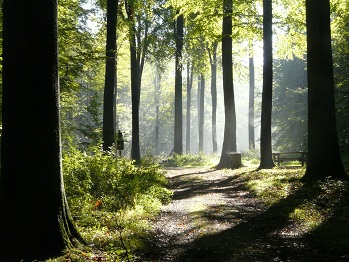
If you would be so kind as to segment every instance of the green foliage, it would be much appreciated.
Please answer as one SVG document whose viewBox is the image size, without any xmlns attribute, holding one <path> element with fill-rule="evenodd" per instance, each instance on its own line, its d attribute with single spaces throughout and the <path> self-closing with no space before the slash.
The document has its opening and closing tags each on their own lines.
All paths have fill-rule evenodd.
<svg viewBox="0 0 349 262">
<path fill-rule="evenodd" d="M 214 165 L 217 161 L 217 157 L 212 155 L 210 156 L 209 156 L 202 153 L 196 155 L 188 154 L 184 155 L 174 154 L 170 157 L 163 161 L 163 165 L 167 167 L 175 167 L 196 166 L 207 166 Z"/>
<path fill-rule="evenodd" d="M 275 80 L 275 86 L 273 100 L 273 119 L 272 123 L 273 129 L 273 137 L 274 149 L 281 151 L 307 151 L 307 83 L 305 60 L 295 58 L 294 60 L 279 60 L 275 68 L 274 78 Z"/>
<path fill-rule="evenodd" d="M 132 253 L 143 244 L 141 240 L 148 228 L 148 219 L 154 216 L 159 211 L 162 204 L 170 201 L 173 192 L 165 188 L 167 181 L 160 166 L 151 161 L 140 167 L 135 166 L 131 161 L 118 157 L 113 153 L 103 153 L 96 146 L 88 153 L 72 149 L 64 154 L 63 165 L 65 188 L 70 209 L 80 232 L 92 249 L 84 248 L 82 253 L 75 254 L 76 250 L 70 251 L 66 254 L 82 259 L 81 254 L 91 259 L 97 255 L 92 250 L 102 250 L 100 255 L 107 261 L 120 261 L 124 258 L 133 259 Z M 81 261 L 77 259 L 71 261 Z"/>
</svg>

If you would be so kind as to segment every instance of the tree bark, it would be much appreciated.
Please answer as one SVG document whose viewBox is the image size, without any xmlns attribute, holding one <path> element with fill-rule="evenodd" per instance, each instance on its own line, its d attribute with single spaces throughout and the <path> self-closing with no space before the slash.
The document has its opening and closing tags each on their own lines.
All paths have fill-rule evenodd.
<svg viewBox="0 0 349 262">
<path fill-rule="evenodd" d="M 126 9 L 129 23 L 130 53 L 131 80 L 131 92 L 132 114 L 132 130 L 131 153 L 131 158 L 138 166 L 141 162 L 140 146 L 139 135 L 139 118 L 140 96 L 140 89 L 141 73 L 140 62 L 141 60 L 138 55 L 137 44 L 136 33 L 135 20 L 134 5 L 133 1 L 125 1 Z"/>
<path fill-rule="evenodd" d="M 4 14 L 3 25 L 3 120 L 1 172 L 0 183 L 0 203 L 2 211 L 0 218 L 0 252 L 2 261 L 32 261 L 36 259 L 42 260 L 59 255 L 63 250 L 72 246 L 76 241 L 83 242 L 74 225 L 69 210 L 65 194 L 61 166 L 61 157 L 59 104 L 57 33 L 57 1 L 40 0 L 36 1 L 14 0 L 4 0 L 3 5 Z"/>
<path fill-rule="evenodd" d="M 155 103 L 156 107 L 155 112 L 156 116 L 155 131 L 155 155 L 159 155 L 160 153 L 159 133 L 160 125 L 160 118 L 159 113 L 160 111 L 159 106 L 160 100 L 159 102 L 160 90 L 160 74 L 158 68 L 156 71 L 156 75 L 154 80 L 155 90 Z"/>
<path fill-rule="evenodd" d="M 248 119 L 249 127 L 248 126 L 249 134 L 249 148 L 254 150 L 255 148 L 255 141 L 254 112 L 254 102 L 255 78 L 254 65 L 254 61 L 253 57 L 250 57 L 249 60 L 249 73 L 250 71 L 249 80 L 249 121 Z"/>
<path fill-rule="evenodd" d="M 259 169 L 269 169 L 274 167 L 275 165 L 272 158 L 272 150 L 271 127 L 272 105 L 272 93 L 273 69 L 272 62 L 273 64 L 272 49 L 272 0 L 263 0 L 263 30 L 264 54 L 263 77 L 262 106 L 261 119 L 261 128 L 260 147 L 260 151 L 261 157 L 260 162 Z"/>
<path fill-rule="evenodd" d="M 330 5 L 329 0 L 306 0 L 306 7 L 307 45 L 308 83 L 308 160 L 306 172 L 302 181 L 317 180 L 321 180 L 330 177 L 340 179 L 349 179 L 344 170 L 340 155 L 337 136 L 334 91 L 334 86 L 333 65 L 331 43 L 330 16 Z"/>
<path fill-rule="evenodd" d="M 106 51 L 106 64 L 104 93 L 103 108 L 103 150 L 108 150 L 112 147 L 115 142 L 116 116 L 116 62 L 117 38 L 116 34 L 117 20 L 118 0 L 107 0 L 107 28 Z"/>
<path fill-rule="evenodd" d="M 231 164 L 230 160 L 229 153 L 233 153 L 237 151 L 236 142 L 236 122 L 235 101 L 234 94 L 232 62 L 232 0 L 224 0 L 223 11 L 224 17 L 223 15 L 222 44 L 222 55 L 223 77 L 224 109 L 225 107 L 225 123 L 223 143 L 221 156 L 220 161 L 217 166 L 217 168 L 231 168 Z"/>
<path fill-rule="evenodd" d="M 209 50 L 210 63 L 211 67 L 211 88 L 212 108 L 212 143 L 213 153 L 217 153 L 217 51 L 218 43 L 215 43 L 213 46 L 212 54 Z"/>
<path fill-rule="evenodd" d="M 174 135 L 174 153 L 179 154 L 183 154 L 183 131 L 182 100 L 182 61 L 183 39 L 183 32 L 184 20 L 183 15 L 179 15 L 176 20 L 176 43 L 175 64 L 176 68 L 175 69 L 175 112 Z"/>
<path fill-rule="evenodd" d="M 192 67 L 189 62 L 187 66 L 187 102 L 186 129 L 186 150 L 187 154 L 190 154 L 190 147 L 191 139 L 190 135 L 191 125 L 191 94 L 193 79 L 193 72 Z"/>
<path fill-rule="evenodd" d="M 200 88 L 200 92 L 199 115 L 199 123 L 198 127 L 199 135 L 199 153 L 202 153 L 203 151 L 204 141 L 203 137 L 204 133 L 204 104 L 205 86 L 205 78 L 203 74 L 201 74 Z"/>
</svg>

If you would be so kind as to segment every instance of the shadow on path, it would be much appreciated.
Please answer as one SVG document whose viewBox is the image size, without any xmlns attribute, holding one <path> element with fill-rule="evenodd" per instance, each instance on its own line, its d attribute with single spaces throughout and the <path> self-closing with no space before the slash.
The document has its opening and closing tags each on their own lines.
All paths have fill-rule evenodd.
<svg viewBox="0 0 349 262">
<path fill-rule="evenodd" d="M 169 172 L 171 186 L 174 191 L 173 201 L 165 207 L 155 225 L 152 239 L 149 243 L 150 252 L 144 256 L 143 261 L 223 261 L 234 261 L 239 262 L 254 261 L 349 261 L 349 251 L 332 243 L 324 241 L 324 237 L 318 238 L 319 234 L 330 231 L 333 223 L 344 222 L 336 220 L 335 214 L 310 234 L 305 234 L 290 221 L 289 214 L 306 201 L 310 201 L 318 196 L 319 190 L 309 190 L 309 187 L 302 187 L 273 206 L 267 208 L 250 193 L 245 186 L 247 181 L 241 178 L 242 171 L 228 174 L 221 171 L 211 170 L 183 170 L 186 174 L 182 174 L 178 170 L 174 173 Z M 348 230 L 343 233 L 343 241 L 347 241 L 349 249 L 349 224 L 347 220 Z M 348 212 L 348 210 L 337 210 L 337 212 Z"/>
</svg>

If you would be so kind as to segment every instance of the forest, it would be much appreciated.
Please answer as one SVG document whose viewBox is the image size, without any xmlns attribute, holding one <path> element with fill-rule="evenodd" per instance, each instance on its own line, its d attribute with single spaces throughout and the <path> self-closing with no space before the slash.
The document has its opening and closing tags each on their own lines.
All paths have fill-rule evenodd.
<svg viewBox="0 0 349 262">
<path fill-rule="evenodd" d="M 349 242 L 349 0 L 235 0 L 38 0 L 34 2 L 22 0 L 0 0 L 0 110 L 1 146 L 0 201 L 0 261 L 145 261 L 348 261 Z"/>
</svg>

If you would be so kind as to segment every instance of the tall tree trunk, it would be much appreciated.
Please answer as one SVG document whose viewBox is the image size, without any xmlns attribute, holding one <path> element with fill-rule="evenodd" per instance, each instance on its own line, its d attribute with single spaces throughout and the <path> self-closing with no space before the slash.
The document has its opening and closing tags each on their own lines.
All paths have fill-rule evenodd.
<svg viewBox="0 0 349 262">
<path fill-rule="evenodd" d="M 156 116 L 155 131 L 155 155 L 159 155 L 160 153 L 159 133 L 160 124 L 159 111 L 159 105 L 160 87 L 160 74 L 158 68 L 156 71 L 155 79 L 154 77 L 155 93 L 155 103 L 156 107 L 155 112 Z"/>
<path fill-rule="evenodd" d="M 217 51 L 218 43 L 215 43 L 213 47 L 212 53 L 209 51 L 211 70 L 211 88 L 212 108 L 212 139 L 213 153 L 217 153 Z"/>
<path fill-rule="evenodd" d="M 118 0 L 107 0 L 107 25 L 106 54 L 105 85 L 104 89 L 103 112 L 103 150 L 109 150 L 115 142 L 116 114 L 116 59 L 117 39 L 116 32 L 117 20 Z"/>
<path fill-rule="evenodd" d="M 260 153 L 261 155 L 259 169 L 269 169 L 274 167 L 275 165 L 272 158 L 272 150 L 271 127 L 272 105 L 272 82 L 273 78 L 272 65 L 273 61 L 272 52 L 272 0 L 263 0 L 263 31 L 264 53 L 263 78 L 262 104 L 261 121 Z"/>
<path fill-rule="evenodd" d="M 183 32 L 184 20 L 183 15 L 178 15 L 176 22 L 176 40 L 175 67 L 176 65 L 175 74 L 175 113 L 174 136 L 174 153 L 179 154 L 183 154 L 183 131 L 182 100 L 182 60 L 183 38 Z"/>
<path fill-rule="evenodd" d="M 255 148 L 255 136 L 254 117 L 254 101 L 255 79 L 254 62 L 254 58 L 250 56 L 249 61 L 249 73 L 250 71 L 249 78 L 249 121 L 248 119 L 249 127 L 248 126 L 249 133 L 249 148 L 254 150 Z"/>
<path fill-rule="evenodd" d="M 130 45 L 130 56 L 131 78 L 131 92 L 132 114 L 132 131 L 131 154 L 131 158 L 138 166 L 141 162 L 140 148 L 139 133 L 139 118 L 140 96 L 140 88 L 141 72 L 140 64 L 141 62 L 139 58 L 137 46 L 136 31 L 135 23 L 134 2 L 132 1 L 125 1 L 125 5 L 129 23 Z"/>
<path fill-rule="evenodd" d="M 234 94 L 232 62 L 232 37 L 231 39 L 232 31 L 232 0 L 224 0 L 223 13 L 223 26 L 222 51 L 223 80 L 224 105 L 225 109 L 225 123 L 223 143 L 221 156 L 219 164 L 218 163 L 217 168 L 232 168 L 230 159 L 229 154 L 237 151 L 236 142 L 236 122 L 235 101 Z"/>
<path fill-rule="evenodd" d="M 348 179 L 343 166 L 340 155 L 337 136 L 334 94 L 334 85 L 333 66 L 331 44 L 330 17 L 330 5 L 329 0 L 306 0 L 307 46 L 308 82 L 308 160 L 306 172 L 303 178 L 304 181 L 313 180 L 324 179 L 328 177 L 344 179 Z"/>
<path fill-rule="evenodd" d="M 198 127 L 199 135 L 199 153 L 201 153 L 203 152 L 204 140 L 203 136 L 204 134 L 204 104 L 205 86 L 205 78 L 203 74 L 201 74 L 201 79 L 200 83 L 201 83 L 200 87 L 200 91 L 199 116 L 199 123 Z"/>
<path fill-rule="evenodd" d="M 132 137 L 131 152 L 131 156 L 132 160 L 134 160 L 136 165 L 139 165 L 141 162 L 140 148 L 139 133 L 139 115 L 140 97 L 139 70 L 139 66 L 137 58 L 137 52 L 135 36 L 134 32 L 131 36 L 130 46 L 131 72 L 131 90 L 132 112 Z"/>
<path fill-rule="evenodd" d="M 190 146 L 191 140 L 190 136 L 191 124 L 191 94 L 193 79 L 193 74 L 192 65 L 189 64 L 191 63 L 188 63 L 187 68 L 187 106 L 186 125 L 186 151 L 189 155 L 190 153 Z"/>
<path fill-rule="evenodd" d="M 61 166 L 61 151 L 60 136 L 57 37 L 57 1 L 38 0 L 33 2 L 24 0 L 3 0 L 3 15 L 3 120 L 1 172 L 0 189 L 0 205 L 2 210 L 0 217 L 0 247 L 1 261 L 32 261 L 36 259 L 43 260 L 60 254 L 64 249 L 72 246 L 75 240 L 83 241 L 74 227 L 65 196 Z"/>
</svg>

